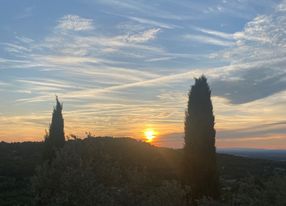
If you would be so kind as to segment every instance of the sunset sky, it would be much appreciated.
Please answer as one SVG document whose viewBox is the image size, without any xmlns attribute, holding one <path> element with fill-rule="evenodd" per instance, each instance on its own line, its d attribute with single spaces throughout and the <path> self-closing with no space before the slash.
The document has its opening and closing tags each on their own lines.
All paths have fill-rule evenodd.
<svg viewBox="0 0 286 206">
<path fill-rule="evenodd" d="M 84 138 L 86 132 L 96 135 L 127 136 L 142 139 L 147 129 L 152 129 L 157 133 L 153 143 L 160 146 L 179 147 L 183 145 L 183 124 L 188 92 L 196 77 L 206 74 L 212 91 L 212 98 L 216 120 L 217 140 L 217 147 L 242 147 L 286 149 L 286 1 L 270 0 L 155 0 L 51 0 L 45 1 L 33 0 L 2 0 L 0 9 L 0 141 L 41 141 L 50 122 L 56 94 L 64 104 L 65 135 L 74 134 Z"/>
</svg>

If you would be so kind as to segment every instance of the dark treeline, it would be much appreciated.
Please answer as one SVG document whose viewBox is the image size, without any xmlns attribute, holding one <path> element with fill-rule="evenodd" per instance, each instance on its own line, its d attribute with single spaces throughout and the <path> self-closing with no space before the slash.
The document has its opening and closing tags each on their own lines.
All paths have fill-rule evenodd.
<svg viewBox="0 0 286 206">
<path fill-rule="evenodd" d="M 107 206 L 175 206 L 208 205 L 251 205 L 255 206 L 272 205 L 286 205 L 286 163 L 263 160 L 250 159 L 228 155 L 217 155 L 215 145 L 215 120 L 211 98 L 211 92 L 205 76 L 195 79 L 195 84 L 191 87 L 188 103 L 185 114 L 185 144 L 183 149 L 173 149 L 161 148 L 129 138 L 93 137 L 89 135 L 83 140 L 77 139 L 65 141 L 64 130 L 63 106 L 57 98 L 53 112 L 50 127 L 43 143 L 30 143 L 0 144 L 0 170 L 0 205 L 41 205 L 45 206 L 76 205 L 90 206 L 94 205 Z"/>
</svg>

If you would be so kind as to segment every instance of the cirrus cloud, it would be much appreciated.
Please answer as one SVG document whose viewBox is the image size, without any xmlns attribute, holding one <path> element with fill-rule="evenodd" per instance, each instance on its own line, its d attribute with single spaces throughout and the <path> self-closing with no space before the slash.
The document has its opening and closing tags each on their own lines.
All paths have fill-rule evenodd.
<svg viewBox="0 0 286 206">
<path fill-rule="evenodd" d="M 62 17 L 58 22 L 57 28 L 63 30 L 70 30 L 79 31 L 90 30 L 94 29 L 93 22 L 93 21 L 94 20 L 85 18 L 75 15 L 66 15 Z"/>
</svg>

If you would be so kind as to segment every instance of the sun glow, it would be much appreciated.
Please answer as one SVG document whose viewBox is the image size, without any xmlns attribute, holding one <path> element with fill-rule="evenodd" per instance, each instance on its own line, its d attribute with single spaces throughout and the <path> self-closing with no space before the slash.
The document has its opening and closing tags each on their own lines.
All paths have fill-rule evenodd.
<svg viewBox="0 0 286 206">
<path fill-rule="evenodd" d="M 155 137 L 156 133 L 153 129 L 147 129 L 146 131 L 145 129 L 144 135 L 145 133 L 146 142 L 152 142 Z"/>
</svg>

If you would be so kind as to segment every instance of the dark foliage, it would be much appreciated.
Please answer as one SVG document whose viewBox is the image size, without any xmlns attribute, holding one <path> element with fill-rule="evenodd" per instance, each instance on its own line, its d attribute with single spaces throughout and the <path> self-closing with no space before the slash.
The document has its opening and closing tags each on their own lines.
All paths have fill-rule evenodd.
<svg viewBox="0 0 286 206">
<path fill-rule="evenodd" d="M 211 92 L 206 78 L 203 76 L 195 80 L 195 84 L 191 88 L 189 95 L 188 106 L 185 119 L 185 145 L 184 149 L 185 153 L 185 160 L 183 164 L 185 169 L 184 174 L 185 183 L 190 185 L 192 190 L 192 198 L 198 199 L 205 196 L 217 199 L 219 196 L 219 192 L 218 177 L 216 165 L 215 131 L 214 126 L 214 120 L 213 109 L 211 99 Z"/>
<path fill-rule="evenodd" d="M 56 105 L 54 108 L 52 116 L 52 120 L 50 125 L 49 132 L 45 137 L 45 145 L 44 149 L 43 158 L 45 160 L 49 160 L 49 161 L 55 157 L 56 151 L 62 147 L 63 147 L 64 143 L 65 143 L 64 128 L 64 121 L 63 117 L 62 112 L 63 105 L 59 102 L 58 97 L 56 97 Z"/>
<path fill-rule="evenodd" d="M 65 183 L 59 188 L 65 188 L 61 194 L 65 191 L 65 195 L 75 199 L 79 198 L 79 194 L 77 190 L 83 190 L 97 184 L 95 188 L 87 190 L 95 194 L 98 188 L 104 188 L 107 194 L 98 194 L 93 198 L 104 198 L 111 194 L 116 201 L 119 201 L 118 193 L 110 193 L 114 190 L 113 184 L 125 188 L 120 195 L 121 201 L 140 201 L 144 206 L 149 205 L 168 205 L 183 205 L 185 194 L 190 191 L 179 184 L 180 180 L 180 168 L 182 164 L 183 154 L 183 150 L 179 150 L 155 147 L 145 143 L 128 138 L 89 138 L 84 140 L 68 141 L 64 149 L 60 154 L 66 154 L 56 158 L 56 162 L 49 165 L 42 166 L 41 173 L 36 176 L 44 179 L 38 181 L 39 192 L 51 190 L 51 185 L 59 185 L 59 183 Z M 0 205 L 31 205 L 34 197 L 31 188 L 30 178 L 34 173 L 36 166 L 41 163 L 41 152 L 45 143 L 39 142 L 34 142 L 14 143 L 10 144 L 2 142 L 0 145 Z M 223 189 L 222 199 L 225 201 L 238 200 L 237 194 L 241 192 L 241 196 L 256 199 L 260 197 L 250 197 L 250 188 L 246 193 L 244 189 L 237 189 L 239 184 L 246 181 L 242 179 L 249 176 L 254 176 L 261 181 L 270 183 L 275 179 L 271 179 L 276 173 L 285 174 L 286 168 L 286 163 L 266 160 L 259 160 L 229 155 L 224 155 L 218 154 L 217 158 Z M 277 177 L 275 183 L 277 190 L 281 190 L 274 198 L 283 198 L 282 182 L 278 185 L 280 179 Z M 205 200 L 203 205 L 218 205 L 211 201 L 207 204 Z M 58 176 L 63 178 L 44 178 L 49 177 Z M 45 187 L 45 181 L 48 181 L 49 187 Z M 88 166 L 91 159 L 95 162 Z M 100 167 L 96 171 L 89 169 Z M 141 185 L 148 186 L 147 189 Z M 88 194 L 82 196 L 87 198 Z M 55 191 L 60 190 L 57 187 Z"/>
<path fill-rule="evenodd" d="M 41 163 L 41 154 L 43 147 L 42 143 L 33 142 L 15 143 L 10 143 L 10 144 L 1 141 L 0 146 L 0 206 L 23 205 L 31 205 L 33 197 L 32 193 L 31 188 L 30 178 L 34 173 L 36 166 Z"/>
<path fill-rule="evenodd" d="M 228 203 L 225 205 L 252 206 L 267 206 L 271 205 L 276 206 L 281 206 L 286 205 L 286 181 L 285 170 L 283 174 L 277 174 L 273 176 L 267 177 L 250 176 L 233 182 L 224 183 L 223 202 Z"/>
<path fill-rule="evenodd" d="M 169 182 L 172 177 L 176 177 L 176 174 L 169 171 L 165 171 L 167 165 L 171 163 L 162 152 L 155 147 L 145 143 L 141 143 L 129 138 L 88 138 L 82 141 L 81 140 L 69 141 L 62 150 L 58 152 L 56 157 L 51 164 L 45 164 L 39 168 L 33 180 L 33 186 L 35 193 L 35 205 L 122 205 L 126 206 L 141 205 L 184 205 L 184 191 L 178 183 L 174 182 Z M 153 193 L 160 193 L 161 195 L 170 198 L 163 201 L 156 198 Z M 171 197 L 169 188 L 175 193 Z"/>
</svg>

